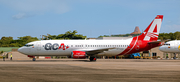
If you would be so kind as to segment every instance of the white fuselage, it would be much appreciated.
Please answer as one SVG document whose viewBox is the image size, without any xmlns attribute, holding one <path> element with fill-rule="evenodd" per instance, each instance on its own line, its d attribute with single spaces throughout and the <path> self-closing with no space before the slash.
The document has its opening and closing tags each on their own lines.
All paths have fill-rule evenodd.
<svg viewBox="0 0 180 82">
<path fill-rule="evenodd" d="M 113 56 L 114 56 L 119 54 L 125 50 L 130 44 L 132 40 L 132 37 L 131 39 L 123 40 L 47 40 L 37 41 L 29 43 L 27 44 L 33 44 L 33 46 L 24 46 L 18 49 L 18 51 L 22 53 L 27 55 L 38 56 L 70 56 L 72 51 L 88 51 L 101 49 L 110 48 L 114 48 L 107 51 L 104 51 L 100 53 L 94 55 L 102 56 L 100 55 Z M 64 50 L 63 47 L 63 46 L 64 46 Z M 61 45 L 63 44 L 65 45 Z M 60 47 L 62 48 L 59 48 Z"/>
<path fill-rule="evenodd" d="M 135 53 L 142 51 L 146 51 L 152 48 L 156 47 L 160 45 L 160 42 L 155 42 L 157 41 L 161 25 L 163 19 L 163 15 L 157 15 L 155 18 L 149 25 L 144 32 L 140 35 L 129 39 L 123 40 L 47 40 L 31 42 L 22 47 L 18 49 L 18 51 L 24 54 L 34 56 L 71 56 L 71 54 L 75 56 L 81 54 L 79 55 L 100 56 L 104 55 L 106 56 L 110 56 L 123 55 Z M 94 57 L 90 57 L 90 60 L 94 59 L 92 58 Z"/>
<path fill-rule="evenodd" d="M 159 48 L 159 50 L 164 51 L 162 52 L 173 53 L 180 53 L 180 40 L 173 40 L 175 41 L 170 41 L 165 43 L 164 45 Z"/>
</svg>

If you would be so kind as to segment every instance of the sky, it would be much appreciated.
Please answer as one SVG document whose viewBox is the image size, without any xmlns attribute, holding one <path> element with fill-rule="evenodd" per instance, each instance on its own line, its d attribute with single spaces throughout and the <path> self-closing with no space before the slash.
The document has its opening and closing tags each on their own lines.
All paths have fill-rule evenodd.
<svg viewBox="0 0 180 82">
<path fill-rule="evenodd" d="M 6 36 L 6 38 L 10 36 L 17 40 L 17 37 L 30 36 L 39 38 L 43 35 L 47 35 L 47 33 L 53 35 L 63 34 L 68 31 L 78 30 L 78 34 L 81 34 L 90 38 L 95 38 L 101 35 L 123 34 L 132 33 L 137 25 L 141 29 L 139 30 L 143 31 L 157 15 L 164 15 L 164 17 L 160 31 L 160 33 L 168 33 L 173 32 L 180 31 L 180 0 L 0 0 L 0 37 Z"/>
</svg>

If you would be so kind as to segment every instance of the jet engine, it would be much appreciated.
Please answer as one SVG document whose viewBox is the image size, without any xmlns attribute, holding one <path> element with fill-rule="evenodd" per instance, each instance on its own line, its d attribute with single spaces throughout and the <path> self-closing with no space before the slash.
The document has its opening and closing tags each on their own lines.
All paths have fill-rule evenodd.
<svg viewBox="0 0 180 82">
<path fill-rule="evenodd" d="M 71 56 L 71 58 L 76 59 L 85 59 L 87 55 L 86 56 L 86 52 L 82 51 L 72 51 Z"/>
</svg>

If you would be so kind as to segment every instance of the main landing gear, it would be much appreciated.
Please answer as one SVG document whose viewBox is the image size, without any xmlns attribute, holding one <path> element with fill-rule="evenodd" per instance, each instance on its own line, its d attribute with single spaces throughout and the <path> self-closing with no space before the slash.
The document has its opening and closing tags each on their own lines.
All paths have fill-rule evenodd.
<svg viewBox="0 0 180 82">
<path fill-rule="evenodd" d="M 90 57 L 89 60 L 92 61 L 96 61 L 96 57 Z"/>
</svg>

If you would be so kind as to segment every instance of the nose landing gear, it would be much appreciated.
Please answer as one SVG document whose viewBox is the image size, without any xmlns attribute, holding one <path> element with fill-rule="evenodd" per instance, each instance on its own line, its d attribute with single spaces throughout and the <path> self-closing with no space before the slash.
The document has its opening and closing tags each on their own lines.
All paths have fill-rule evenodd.
<svg viewBox="0 0 180 82">
<path fill-rule="evenodd" d="M 32 61 L 36 61 L 36 58 L 33 58 Z"/>
<path fill-rule="evenodd" d="M 35 56 L 28 55 L 28 57 L 32 58 L 32 61 L 36 61 L 36 60 Z"/>
</svg>

